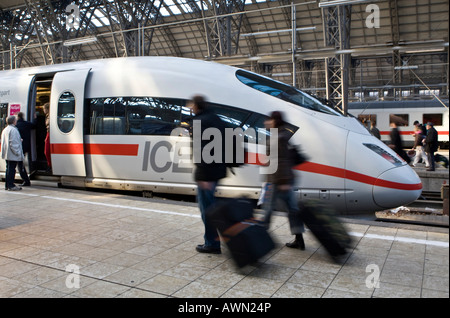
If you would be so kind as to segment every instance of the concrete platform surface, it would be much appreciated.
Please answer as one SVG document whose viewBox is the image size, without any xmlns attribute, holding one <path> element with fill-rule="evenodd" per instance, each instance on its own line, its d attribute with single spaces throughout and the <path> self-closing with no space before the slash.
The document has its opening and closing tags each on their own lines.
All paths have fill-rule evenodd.
<svg viewBox="0 0 450 318">
<path fill-rule="evenodd" d="M 228 250 L 224 246 L 222 255 L 199 254 L 194 247 L 203 242 L 203 225 L 196 203 L 140 198 L 126 195 L 33 186 L 18 192 L 0 191 L 0 297 L 39 298 L 55 297 L 108 298 L 116 297 L 183 298 L 360 298 L 382 297 L 387 298 L 449 298 L 449 239 L 448 228 L 410 226 L 346 221 L 345 225 L 354 239 L 353 248 L 340 264 L 332 261 L 310 231 L 305 232 L 306 251 L 284 247 L 285 242 L 292 241 L 286 216 L 280 215 L 274 216 L 270 231 L 276 243 L 276 248 L 256 264 L 240 270 L 235 267 Z"/>
</svg>

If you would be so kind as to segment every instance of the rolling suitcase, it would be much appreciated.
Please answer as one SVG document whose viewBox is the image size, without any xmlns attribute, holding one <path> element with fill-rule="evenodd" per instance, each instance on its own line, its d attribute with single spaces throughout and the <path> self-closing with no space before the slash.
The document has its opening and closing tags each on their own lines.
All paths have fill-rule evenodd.
<svg viewBox="0 0 450 318">
<path fill-rule="evenodd" d="M 330 207 L 322 202 L 314 200 L 310 200 L 305 202 L 299 201 L 299 207 L 302 219 L 305 224 L 333 258 L 343 255 L 347 253 L 346 249 L 351 247 L 352 240 L 344 226 L 337 217 L 335 211 Z"/>
<path fill-rule="evenodd" d="M 229 249 L 233 259 L 238 267 L 242 267 L 255 262 L 274 248 L 275 244 L 264 226 L 260 225 L 260 222 L 253 217 L 253 208 L 252 203 L 244 199 L 228 199 L 226 200 L 221 200 L 208 209 L 207 215 L 212 225 L 217 228 L 223 240 Z"/>
</svg>

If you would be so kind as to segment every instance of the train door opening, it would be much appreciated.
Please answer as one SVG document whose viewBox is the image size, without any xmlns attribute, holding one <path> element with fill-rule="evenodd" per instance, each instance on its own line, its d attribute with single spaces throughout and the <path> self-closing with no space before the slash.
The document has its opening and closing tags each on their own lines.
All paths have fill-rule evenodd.
<svg viewBox="0 0 450 318">
<path fill-rule="evenodd" d="M 87 79 L 90 69 L 80 69 L 76 70 L 60 71 L 55 74 L 52 81 L 50 104 L 50 130 L 51 152 L 51 164 L 53 175 L 66 176 L 86 177 L 84 139 L 84 104 L 85 88 Z"/>
<path fill-rule="evenodd" d="M 51 175 L 51 170 L 47 163 L 45 152 L 45 142 L 47 134 L 46 116 L 44 109 L 45 104 L 50 103 L 51 87 L 52 87 L 53 75 L 46 75 L 42 76 L 36 75 L 34 82 L 32 83 L 28 116 L 28 120 L 35 122 L 35 129 L 31 131 L 31 152 L 28 159 L 29 166 L 29 170 L 32 174 L 45 175 Z"/>
</svg>

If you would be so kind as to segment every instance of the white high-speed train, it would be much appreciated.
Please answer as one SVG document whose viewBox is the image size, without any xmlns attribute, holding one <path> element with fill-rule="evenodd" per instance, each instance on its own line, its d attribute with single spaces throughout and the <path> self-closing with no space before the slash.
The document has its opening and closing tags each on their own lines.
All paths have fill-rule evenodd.
<svg viewBox="0 0 450 318">
<path fill-rule="evenodd" d="M 371 135 L 355 118 L 345 117 L 311 97 L 288 85 L 244 70 L 211 62 L 171 57 L 137 57 L 97 60 L 28 68 L 0 72 L 0 114 L 3 118 L 22 110 L 30 120 L 37 114 L 37 127 L 33 134 L 32 150 L 28 162 L 35 162 L 37 178 L 46 169 L 43 148 L 45 133 L 42 112 L 42 104 L 50 100 L 50 137 L 53 175 L 59 176 L 62 186 L 87 187 L 184 194 L 196 194 L 196 186 L 193 180 L 193 163 L 189 160 L 173 162 L 176 154 L 185 158 L 190 149 L 188 136 L 169 136 L 173 128 L 184 126 L 191 116 L 185 102 L 197 93 L 207 97 L 214 110 L 230 128 L 240 127 L 246 132 L 252 128 L 258 132 L 257 138 L 266 138 L 264 122 L 270 112 L 278 110 L 283 112 L 292 136 L 289 142 L 299 145 L 309 157 L 308 162 L 296 167 L 297 181 L 295 188 L 301 198 L 319 198 L 327 200 L 343 214 L 359 213 L 404 205 L 418 199 L 422 190 L 422 183 L 417 174 L 385 144 Z M 244 196 L 258 198 L 264 177 L 260 173 L 258 164 L 247 164 L 235 169 L 235 173 L 222 180 L 217 190 L 217 196 Z M 263 147 L 250 147 L 254 137 L 249 133 L 248 138 L 250 155 L 260 152 Z M 0 172 L 4 177 L 5 163 L 0 161 Z"/>
</svg>

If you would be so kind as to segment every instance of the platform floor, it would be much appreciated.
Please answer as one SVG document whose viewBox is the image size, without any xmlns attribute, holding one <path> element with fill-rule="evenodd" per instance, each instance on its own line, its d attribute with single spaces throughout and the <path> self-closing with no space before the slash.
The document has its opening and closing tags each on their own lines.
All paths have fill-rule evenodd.
<svg viewBox="0 0 450 318">
<path fill-rule="evenodd" d="M 333 262 L 309 230 L 305 233 L 306 251 L 286 248 L 284 244 L 292 239 L 286 217 L 281 215 L 275 216 L 270 230 L 277 243 L 276 248 L 256 265 L 237 270 L 225 247 L 221 255 L 209 255 L 197 253 L 194 246 L 203 242 L 203 226 L 196 203 L 134 197 L 126 195 L 44 187 L 35 185 L 18 192 L 0 191 L 0 297 L 126 297 L 233 298 L 258 297 L 293 298 L 395 297 L 406 298 L 449 297 L 449 228 L 437 228 L 356 220 L 346 220 L 345 224 L 354 238 L 354 247 L 340 265 Z M 379 276 L 379 287 L 374 284 Z"/>
</svg>

